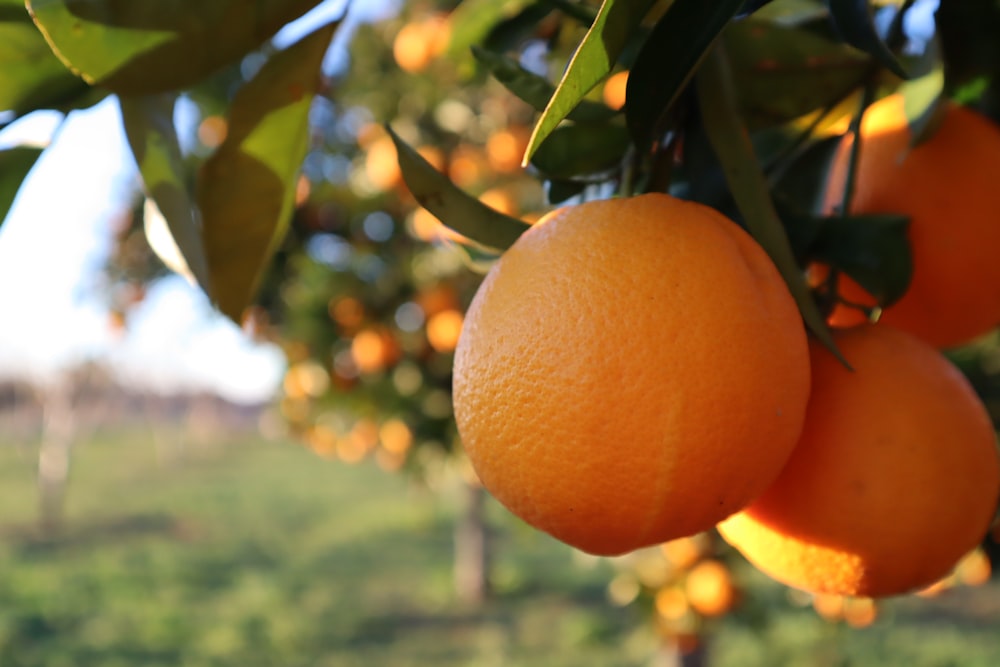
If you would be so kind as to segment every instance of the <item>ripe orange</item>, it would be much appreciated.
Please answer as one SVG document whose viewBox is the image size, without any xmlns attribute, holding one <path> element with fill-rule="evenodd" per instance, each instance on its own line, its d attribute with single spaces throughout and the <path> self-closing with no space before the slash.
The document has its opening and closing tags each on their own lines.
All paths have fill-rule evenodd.
<svg viewBox="0 0 1000 667">
<path fill-rule="evenodd" d="M 626 98 L 626 90 L 629 71 L 620 71 L 608 78 L 603 87 L 602 92 L 602 97 L 605 104 L 614 110 L 618 110 L 625 106 Z"/>
<path fill-rule="evenodd" d="M 718 525 L 720 534 L 761 570 L 783 583 L 812 592 L 871 597 L 900 594 L 929 585 L 946 574 L 986 534 L 1000 495 L 1000 467 L 993 429 L 987 412 L 967 381 L 938 351 L 911 335 L 882 324 L 837 331 L 836 344 L 855 370 L 849 371 L 821 345 L 811 342 L 812 392 L 801 441 L 777 481 L 755 503 Z"/>
<path fill-rule="evenodd" d="M 935 135 L 915 148 L 910 148 L 911 136 L 900 95 L 889 96 L 869 107 L 861 127 L 861 148 L 851 214 L 897 213 L 911 216 L 908 234 L 914 258 L 911 286 L 901 300 L 885 309 L 880 321 L 913 333 L 937 347 L 951 347 L 985 333 L 1000 324 L 1000 266 L 994 249 L 1000 246 L 1000 194 L 994 181 L 1000 170 L 1000 129 L 984 117 L 958 105 L 949 106 Z M 831 170 L 826 197 L 828 211 L 840 204 L 847 170 L 849 146 L 842 146 Z M 874 299 L 853 281 L 843 279 L 839 286 L 841 295 L 850 302 L 874 305 Z M 830 320 L 835 327 L 857 322 L 857 313 L 842 307 Z"/>
<path fill-rule="evenodd" d="M 435 15 L 404 25 L 394 38 L 392 48 L 394 58 L 401 69 L 410 73 L 418 73 L 426 69 L 433 59 L 442 53 L 447 44 L 450 34 L 447 17 Z"/>
<path fill-rule="evenodd" d="M 808 353 L 803 326 L 794 302 L 771 260 L 747 233 L 713 209 L 660 193 L 631 198 L 590 202 L 552 212 L 527 231 L 493 266 L 469 307 L 454 362 L 454 403 L 457 422 L 468 456 L 486 488 L 508 508 L 530 524 L 589 553 L 611 555 L 701 532 L 751 501 L 778 475 L 800 432 L 809 386 Z"/>
<path fill-rule="evenodd" d="M 701 562 L 690 571 L 685 580 L 685 588 L 687 599 L 691 607 L 700 614 L 707 617 L 715 617 L 720 616 L 732 609 L 736 602 L 737 593 L 729 571 L 723 563 L 713 560 L 707 560 Z"/>
</svg>

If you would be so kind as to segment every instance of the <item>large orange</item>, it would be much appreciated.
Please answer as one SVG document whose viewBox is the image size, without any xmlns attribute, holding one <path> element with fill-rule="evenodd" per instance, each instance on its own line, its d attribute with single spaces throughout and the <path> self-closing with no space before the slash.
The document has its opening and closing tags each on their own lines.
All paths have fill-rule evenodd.
<svg viewBox="0 0 1000 667">
<path fill-rule="evenodd" d="M 720 534 L 765 573 L 789 585 L 816 593 L 870 596 L 898 595 L 930 584 L 945 575 L 986 533 L 1000 496 L 1000 469 L 992 424 L 982 404 L 964 377 L 937 350 L 911 335 L 880 323 L 836 332 L 836 344 L 855 370 L 848 370 L 822 346 L 812 342 L 812 392 L 801 441 L 778 480 L 749 507 L 718 525 Z"/>
<path fill-rule="evenodd" d="M 861 128 L 861 148 L 851 212 L 859 214 L 897 213 L 910 216 L 909 238 L 913 254 L 912 284 L 901 300 L 885 309 L 881 321 L 915 334 L 937 347 L 948 347 L 963 343 L 1000 325 L 1000 262 L 995 254 L 1000 242 L 1000 192 L 995 181 L 1000 169 L 1000 127 L 973 111 L 951 103 L 933 137 L 911 149 L 912 137 L 904 111 L 901 94 L 881 99 L 867 110 Z M 835 160 L 828 183 L 826 200 L 829 211 L 841 201 L 847 170 L 849 146 L 844 145 Z M 848 302 L 874 304 L 873 298 L 851 280 L 841 281 L 840 293 Z M 856 322 L 856 314 L 841 308 L 832 318 L 834 326 Z"/>
<path fill-rule="evenodd" d="M 586 203 L 552 212 L 525 233 L 493 266 L 468 309 L 454 364 L 454 402 L 458 426 L 469 457 L 484 485 L 518 517 L 568 543 L 594 554 L 617 554 L 706 530 L 756 497 L 777 476 L 800 432 L 810 381 L 805 333 L 794 302 L 770 259 L 746 232 L 711 208 L 656 193 L 638 197 Z"/>
</svg>

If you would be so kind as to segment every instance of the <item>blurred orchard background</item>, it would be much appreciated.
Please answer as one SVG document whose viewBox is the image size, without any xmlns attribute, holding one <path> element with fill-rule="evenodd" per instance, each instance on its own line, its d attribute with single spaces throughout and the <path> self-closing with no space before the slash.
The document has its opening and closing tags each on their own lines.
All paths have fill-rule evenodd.
<svg viewBox="0 0 1000 667">
<path fill-rule="evenodd" d="M 808 596 L 768 582 L 708 533 L 614 559 L 585 556 L 523 525 L 486 497 L 462 455 L 451 414 L 450 365 L 466 307 L 482 275 L 480 259 L 412 199 L 402 180 L 386 121 L 427 160 L 490 207 L 529 221 L 572 197 L 601 195 L 603 184 L 574 178 L 618 161 L 602 136 L 585 148 L 591 162 L 575 170 L 549 155 L 546 180 L 519 166 L 537 113 L 477 66 L 467 47 L 482 43 L 499 50 L 534 27 L 517 61 L 526 72 L 547 76 L 570 55 L 586 28 L 582 20 L 567 27 L 565 15 L 594 13 L 593 3 L 377 1 L 354 2 L 323 61 L 325 86 L 311 103 L 309 147 L 296 189 L 291 225 L 240 328 L 214 309 L 177 257 L 161 214 L 147 202 L 115 99 L 100 94 L 49 110 L 1 113 L 0 147 L 44 146 L 0 229 L 0 595 L 0 663 L 3 667 L 461 665 L 983 665 L 1000 663 L 1000 585 L 990 582 L 996 543 L 970 554 L 950 579 L 920 595 L 880 602 Z M 343 1 L 327 0 L 254 52 L 184 91 L 172 114 L 184 159 L 194 164 L 223 143 L 228 129 L 226 106 L 237 87 L 259 71 L 268 56 L 346 11 Z M 989 401 L 1000 350 L 992 337 L 956 355 Z M 587 100 L 589 114 L 611 113 L 623 105 L 624 77 L 614 75 Z M 920 2 L 912 11 L 930 16 L 936 3 Z"/>
</svg>

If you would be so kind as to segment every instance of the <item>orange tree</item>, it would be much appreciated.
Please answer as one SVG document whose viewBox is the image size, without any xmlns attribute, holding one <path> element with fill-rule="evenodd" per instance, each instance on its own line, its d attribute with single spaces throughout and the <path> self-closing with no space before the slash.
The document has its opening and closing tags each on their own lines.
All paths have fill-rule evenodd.
<svg viewBox="0 0 1000 667">
<path fill-rule="evenodd" d="M 156 203 L 189 273 L 225 315 L 241 322 L 259 301 L 283 323 L 292 364 L 284 409 L 315 449 L 349 456 L 382 446 L 389 454 L 409 452 L 408 438 L 448 445 L 456 439 L 448 402 L 452 333 L 477 283 L 472 268 L 502 267 L 507 249 L 553 233 L 560 247 L 577 229 L 549 221 L 529 231 L 510 199 L 540 205 L 533 184 L 544 184 L 546 207 L 657 193 L 710 207 L 743 227 L 774 264 L 817 354 L 842 355 L 829 328 L 847 308 L 859 319 L 885 319 L 938 347 L 975 342 L 953 354 L 988 400 L 995 384 L 986 361 L 996 354 L 986 335 L 997 321 L 990 247 L 989 159 L 973 152 L 996 141 L 1000 56 L 994 37 L 1000 21 L 995 3 L 825 0 L 618 1 L 500 0 L 405 4 L 402 17 L 358 37 L 348 76 L 331 80 L 321 75 L 321 61 L 341 22 L 336 18 L 281 50 L 268 41 L 277 30 L 318 4 L 316 0 L 260 2 L 251 10 L 235 0 L 120 6 L 110 0 L 4 1 L 1 28 L 16 48 L 5 54 L 0 104 L 13 119 L 41 108 L 67 110 L 116 94 L 149 200 Z M 595 353 L 590 364 L 552 366 L 542 380 L 500 395 L 535 410 L 534 392 L 556 381 L 569 396 L 576 385 L 591 388 L 578 414 L 601 408 L 595 381 L 613 391 L 640 378 L 656 393 L 674 366 L 618 366 Z M 486 363 L 462 365 L 460 414 L 474 415 L 463 430 L 475 429 L 490 397 L 481 371 L 502 364 L 535 372 L 529 347 Z M 568 277 L 555 268 L 548 281 L 585 303 L 588 283 L 630 269 L 631 251 L 605 263 L 585 255 Z M 180 94 L 202 101 L 206 113 L 201 153 L 183 155 L 171 119 Z M 864 120 L 866 109 L 896 95 L 898 110 L 890 144 L 898 157 L 872 170 L 866 166 L 883 139 Z M 588 495 L 586 482 L 607 458 L 537 457 L 530 465 L 591 472 L 545 490 Z M 514 474 L 508 505 L 542 528 L 576 508 L 567 502 L 540 519 L 534 498 Z M 15 147 L 0 154 L 7 202 L 38 154 L 37 149 Z M 684 327 L 681 310 L 651 345 L 670 346 L 675 336 L 701 335 L 708 361 L 714 345 L 737 345 L 700 326 Z M 665 285 L 642 304 L 627 302 L 620 321 L 597 309 L 602 332 L 641 333 L 628 319 L 672 289 Z M 905 323 L 904 303 L 935 303 L 934 335 Z M 479 449 L 480 471 L 497 462 L 490 449 L 523 444 L 504 440 L 502 419 Z M 338 422 L 337 407 L 359 395 L 372 416 L 356 424 Z M 613 521 L 637 521 L 659 512 L 630 497 L 627 517 L 607 511 Z M 689 314 L 726 306 L 722 294 L 683 302 Z M 678 284 L 711 283 L 700 262 L 674 276 Z M 537 337 L 560 311 L 550 302 L 532 330 Z M 567 432 L 539 419 L 541 440 L 564 438 Z M 812 408 L 781 406 L 788 419 L 808 422 Z M 725 366 L 709 366 L 683 381 L 725 373 Z M 781 473 L 779 463 L 755 480 L 766 486 Z M 682 536 L 650 530 L 646 543 Z M 738 419 L 727 404 L 719 406 L 719 421 Z M 539 288 L 529 298 L 546 300 L 555 292 Z M 476 307 L 473 329 L 490 320 Z M 750 326 L 738 333 L 754 338 L 767 335 Z M 870 196 L 883 179 L 890 195 Z M 613 226 L 620 202 L 603 214 Z M 643 460 L 657 455 L 622 445 Z M 779 347 L 784 361 L 798 343 Z M 474 362 L 486 344 L 468 350 Z M 747 460 L 753 448 L 729 454 Z"/>
</svg>

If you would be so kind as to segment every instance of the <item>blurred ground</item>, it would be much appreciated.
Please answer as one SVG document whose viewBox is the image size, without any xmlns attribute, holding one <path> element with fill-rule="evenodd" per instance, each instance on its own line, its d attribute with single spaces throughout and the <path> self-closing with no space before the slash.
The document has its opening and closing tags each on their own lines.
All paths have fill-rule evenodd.
<svg viewBox="0 0 1000 667">
<path fill-rule="evenodd" d="M 126 432 L 95 433 L 75 450 L 66 528 L 59 538 L 40 539 L 31 527 L 35 517 L 34 448 L 0 442 L 0 664 L 4 667 L 227 666 L 322 667 L 436 665 L 598 666 L 647 664 L 655 643 L 638 607 L 618 608 L 607 601 L 605 590 L 612 570 L 606 562 L 583 559 L 564 546 L 521 525 L 493 504 L 489 514 L 496 529 L 495 598 L 478 610 L 454 604 L 451 578 L 453 498 L 421 490 L 401 475 L 387 475 L 368 463 L 353 467 L 323 460 L 293 444 L 245 437 L 181 448 L 165 463 L 163 442 L 184 443 L 180 433 L 159 433 L 156 447 L 150 431 L 134 428 Z M 743 567 L 736 574 L 748 588 L 742 610 L 721 623 L 711 646 L 711 665 L 753 666 L 808 665 L 992 666 L 1000 663 L 1000 586 L 958 590 L 933 600 L 909 599 L 889 603 L 874 626 L 860 631 L 827 624 L 808 608 L 792 605 L 786 591 Z"/>
</svg>

